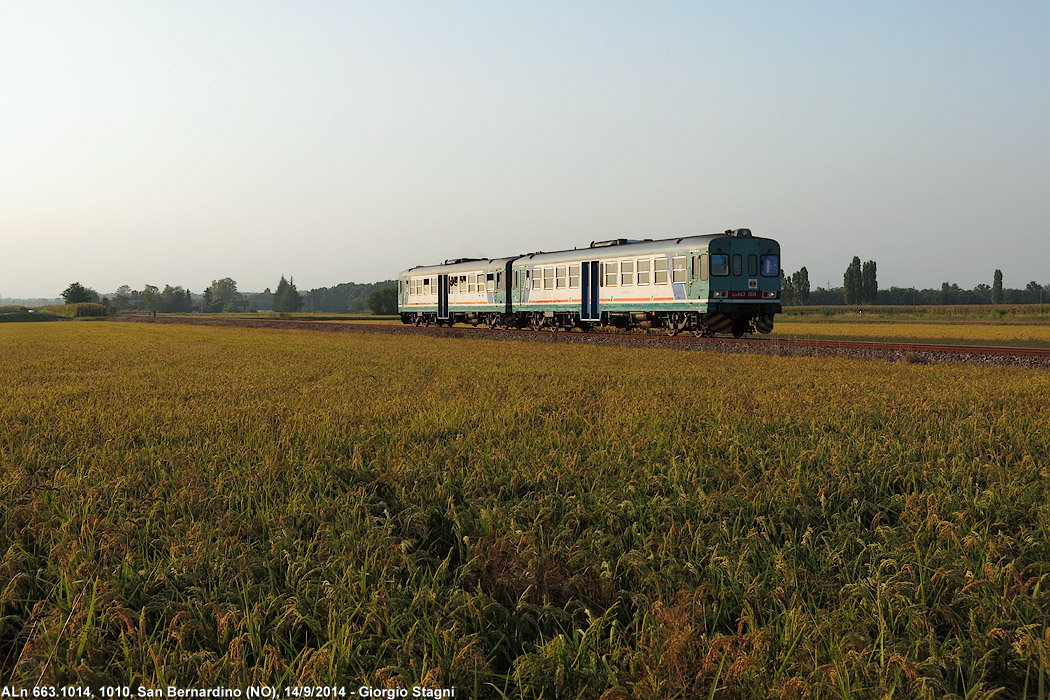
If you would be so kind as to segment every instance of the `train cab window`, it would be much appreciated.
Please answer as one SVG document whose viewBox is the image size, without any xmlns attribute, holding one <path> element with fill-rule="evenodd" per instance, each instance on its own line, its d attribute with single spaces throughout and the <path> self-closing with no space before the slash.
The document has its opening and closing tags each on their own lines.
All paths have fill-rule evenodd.
<svg viewBox="0 0 1050 700">
<path fill-rule="evenodd" d="M 734 254 L 732 257 L 732 272 L 734 276 L 739 276 L 743 273 L 742 262 L 742 256 L 739 254 Z"/>
<path fill-rule="evenodd" d="M 710 257 L 711 275 L 716 277 L 727 276 L 729 275 L 729 256 L 724 254 L 712 254 Z"/>
<path fill-rule="evenodd" d="M 637 285 L 648 285 L 650 282 L 650 272 L 651 260 L 646 258 L 636 260 L 637 274 Z"/>
<path fill-rule="evenodd" d="M 580 264 L 569 265 L 568 272 L 569 289 L 579 288 L 580 284 Z"/>
<path fill-rule="evenodd" d="M 558 266 L 556 269 L 556 289 L 562 289 L 566 288 L 568 283 L 567 270 L 567 266 Z"/>
<path fill-rule="evenodd" d="M 687 261 L 685 256 L 675 256 L 672 260 L 672 283 L 686 283 L 686 269 Z"/>
<path fill-rule="evenodd" d="M 654 282 L 657 284 L 667 284 L 668 280 L 668 261 L 666 257 L 660 256 L 655 259 L 654 266 Z"/>
<path fill-rule="evenodd" d="M 706 253 L 702 253 L 700 256 L 700 281 L 708 281 L 710 274 L 710 256 Z"/>
<path fill-rule="evenodd" d="M 609 262 L 605 264 L 606 266 L 606 273 L 605 278 L 606 282 L 605 286 L 612 287 L 617 286 L 618 268 L 618 262 Z"/>
<path fill-rule="evenodd" d="M 763 255 L 761 258 L 761 275 L 767 277 L 776 277 L 780 275 L 779 255 Z"/>
<path fill-rule="evenodd" d="M 554 267 L 545 267 L 543 270 L 543 290 L 549 290 L 554 288 Z"/>
<path fill-rule="evenodd" d="M 748 254 L 748 277 L 754 277 L 758 275 L 758 256 L 754 254 Z"/>
<path fill-rule="evenodd" d="M 621 272 L 621 286 L 629 286 L 634 284 L 634 261 L 625 261 L 620 264 Z"/>
<path fill-rule="evenodd" d="M 486 291 L 495 291 L 495 275 L 492 273 L 486 273 L 486 285 L 485 287 Z"/>
</svg>

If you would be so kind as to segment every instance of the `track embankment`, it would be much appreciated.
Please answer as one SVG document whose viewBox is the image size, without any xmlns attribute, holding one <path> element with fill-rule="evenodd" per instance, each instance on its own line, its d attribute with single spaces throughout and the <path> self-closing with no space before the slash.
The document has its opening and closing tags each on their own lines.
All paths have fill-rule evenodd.
<svg viewBox="0 0 1050 700">
<path fill-rule="evenodd" d="M 467 326 L 441 327 L 418 327 L 393 323 L 363 323 L 277 319 L 213 318 L 197 316 L 122 316 L 115 320 L 126 322 L 177 324 L 372 334 L 421 335 L 434 337 L 562 343 L 639 347 L 657 347 L 737 353 L 741 352 L 785 356 L 826 356 L 888 360 L 920 364 L 951 362 L 984 365 L 1006 365 L 1050 369 L 1050 348 L 1031 348 L 995 346 L 898 343 L 804 339 L 698 337 L 619 332 L 559 332 L 504 329 L 500 330 Z"/>
</svg>

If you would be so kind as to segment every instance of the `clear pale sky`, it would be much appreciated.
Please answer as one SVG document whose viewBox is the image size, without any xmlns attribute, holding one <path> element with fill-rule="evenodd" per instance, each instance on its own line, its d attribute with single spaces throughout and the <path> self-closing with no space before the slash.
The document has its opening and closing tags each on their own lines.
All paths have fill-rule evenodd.
<svg viewBox="0 0 1050 700">
<path fill-rule="evenodd" d="M 181 285 L 199 293 L 215 278 L 233 276 L 242 291 L 260 291 L 290 274 L 300 289 L 393 278 L 402 268 L 462 256 L 494 256 L 587 245 L 593 239 L 680 236 L 743 227 L 780 240 L 788 273 L 807 265 L 813 286 L 838 285 L 852 256 L 877 260 L 880 287 L 991 284 L 993 269 L 1002 268 L 1008 288 L 1050 279 L 1050 2 L 927 1 L 851 2 L 283 2 L 215 0 L 67 2 L 0 0 L 0 296 L 55 297 L 74 279 L 105 294 L 122 284 Z"/>
</svg>

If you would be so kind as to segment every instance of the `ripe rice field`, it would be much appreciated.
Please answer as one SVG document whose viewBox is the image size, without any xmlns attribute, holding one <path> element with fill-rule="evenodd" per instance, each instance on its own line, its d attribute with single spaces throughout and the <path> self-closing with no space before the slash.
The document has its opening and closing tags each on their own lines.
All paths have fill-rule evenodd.
<svg viewBox="0 0 1050 700">
<path fill-rule="evenodd" d="M 322 684 L 453 687 L 468 698 L 1047 698 L 1050 687 L 1050 373 L 1041 370 L 516 342 L 167 325 L 71 322 L 0 325 L 0 682 L 21 687 L 70 684 L 193 687 Z"/>
<path fill-rule="evenodd" d="M 777 317 L 772 337 L 901 342 L 1015 346 L 1020 347 L 1050 347 L 1050 324 L 969 322 L 887 322 L 883 321 L 865 322 L 822 320 L 794 321 L 787 317 Z"/>
</svg>

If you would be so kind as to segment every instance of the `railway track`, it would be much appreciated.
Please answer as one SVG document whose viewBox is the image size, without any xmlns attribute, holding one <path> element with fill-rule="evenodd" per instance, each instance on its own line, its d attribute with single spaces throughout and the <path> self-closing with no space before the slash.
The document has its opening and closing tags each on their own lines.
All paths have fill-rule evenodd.
<svg viewBox="0 0 1050 700">
<path fill-rule="evenodd" d="M 955 362 L 1040 367 L 1050 369 L 1050 348 L 1033 348 L 1002 346 L 963 345 L 756 337 L 745 338 L 676 336 L 608 331 L 590 332 L 540 331 L 509 329 L 495 330 L 464 325 L 449 327 L 419 327 L 393 323 L 361 323 L 275 319 L 212 318 L 197 316 L 125 316 L 118 320 L 133 322 L 308 330 L 331 332 L 397 334 L 502 340 L 511 339 L 538 342 L 559 342 L 646 347 L 665 347 L 686 350 L 709 350 L 725 352 L 746 352 L 778 355 L 864 357 L 923 364 L 938 362 Z"/>
</svg>

